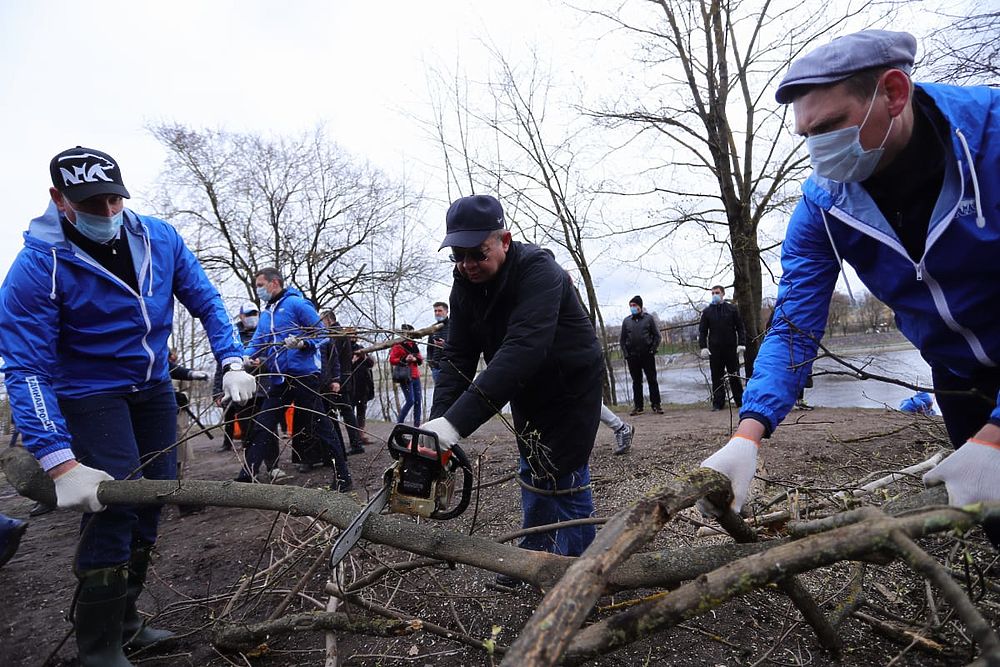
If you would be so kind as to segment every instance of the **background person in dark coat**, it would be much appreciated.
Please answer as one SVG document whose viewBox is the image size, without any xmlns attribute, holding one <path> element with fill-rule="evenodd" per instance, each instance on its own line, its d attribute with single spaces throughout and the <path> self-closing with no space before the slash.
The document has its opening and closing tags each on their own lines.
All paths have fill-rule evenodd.
<svg viewBox="0 0 1000 667">
<path fill-rule="evenodd" d="M 644 311 L 642 297 L 637 295 L 629 301 L 630 315 L 622 322 L 620 341 L 620 346 L 633 382 L 634 409 L 630 414 L 634 416 L 644 412 L 644 403 L 642 387 L 642 377 L 644 373 L 649 387 L 651 408 L 654 413 L 662 414 L 655 361 L 655 355 L 660 345 L 661 337 L 654 318 Z"/>
<path fill-rule="evenodd" d="M 241 440 L 249 443 L 249 433 L 252 422 L 251 418 L 255 413 L 259 399 L 263 393 L 258 389 L 253 399 L 242 405 L 230 403 L 226 406 L 223 418 L 224 432 L 223 443 L 220 451 L 232 450 L 237 431 Z M 241 307 L 234 327 L 243 345 L 248 345 L 256 330 L 259 319 L 259 308 L 255 303 L 247 301 Z M 222 380 L 224 372 L 222 365 L 218 364 L 216 370 L 213 387 L 213 396 L 216 406 L 222 407 Z"/>
<path fill-rule="evenodd" d="M 341 422 L 347 432 L 349 448 L 346 452 L 350 455 L 364 453 L 354 407 L 352 392 L 353 386 L 348 381 L 353 372 L 352 359 L 354 346 L 348 331 L 339 324 L 333 310 L 325 310 L 321 316 L 324 324 L 332 333 L 325 349 L 321 387 L 325 398 L 330 407 L 330 413 L 335 428 L 339 434 Z M 339 368 L 339 375 L 333 377 L 332 368 Z M 335 356 L 339 363 L 333 364 L 331 359 Z M 339 412 L 340 420 L 336 419 Z"/>
<path fill-rule="evenodd" d="M 422 427 L 436 433 L 447 447 L 472 433 L 509 403 L 520 456 L 519 477 L 529 488 L 522 486 L 523 526 L 529 527 L 590 516 L 594 510 L 589 484 L 589 460 L 599 422 L 602 396 L 602 354 L 591 323 L 581 305 L 568 274 L 538 246 L 514 242 L 505 227 L 500 203 L 491 196 L 479 195 L 456 200 L 447 212 L 447 234 L 441 247 L 451 246 L 455 263 L 451 296 L 450 331 L 440 363 L 440 382 L 435 389 L 431 420 Z M 596 535 L 593 526 L 580 526 L 524 538 L 521 547 L 574 556 L 581 554 Z M 486 368 L 476 376 L 480 355 L 486 360 Z"/>
<path fill-rule="evenodd" d="M 352 350 L 352 372 L 345 385 L 352 399 L 357 424 L 360 430 L 360 439 L 363 444 L 370 444 L 370 440 L 365 431 L 367 406 L 369 402 L 375 398 L 375 389 L 373 373 L 374 361 L 370 355 L 361 352 L 362 348 L 356 341 L 356 334 L 352 331 L 350 335 Z"/>
<path fill-rule="evenodd" d="M 433 310 L 436 322 L 442 325 L 441 328 L 429 336 L 428 340 L 426 357 L 435 385 L 439 380 L 440 373 L 438 361 L 448 336 L 449 326 L 449 307 L 447 303 L 441 302 L 435 302 L 433 305 Z"/>
<path fill-rule="evenodd" d="M 711 304 L 702 311 L 699 329 L 699 345 L 702 359 L 709 359 L 712 384 L 712 410 L 722 410 L 726 401 L 725 380 L 728 375 L 733 400 L 737 406 L 741 406 L 743 389 L 739 369 L 740 363 L 739 356 L 745 349 L 745 328 L 736 305 L 724 301 L 725 289 L 717 284 L 711 288 L 712 299 Z"/>
</svg>

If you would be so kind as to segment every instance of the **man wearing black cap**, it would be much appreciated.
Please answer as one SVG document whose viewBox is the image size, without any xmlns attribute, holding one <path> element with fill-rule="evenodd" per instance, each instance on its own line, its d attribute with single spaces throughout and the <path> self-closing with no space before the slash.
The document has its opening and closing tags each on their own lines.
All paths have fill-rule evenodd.
<svg viewBox="0 0 1000 667">
<path fill-rule="evenodd" d="M 451 246 L 454 265 L 449 334 L 439 361 L 440 381 L 435 388 L 431 420 L 421 428 L 435 432 L 446 447 L 469 435 L 510 403 L 519 452 L 524 528 L 586 517 L 593 512 L 588 463 L 598 427 L 602 397 L 602 354 L 592 325 L 575 292 L 569 275 L 541 247 L 512 241 L 499 201 L 489 195 L 476 195 L 455 200 L 446 214 L 447 232 L 441 247 Z M 521 547 L 574 556 L 581 554 L 594 538 L 594 527 L 582 526 L 524 538 Z M 480 356 L 486 359 L 485 371 L 475 375 Z"/>
<path fill-rule="evenodd" d="M 777 90 L 776 101 L 793 104 L 796 132 L 805 138 L 814 172 L 803 185 L 803 195 L 789 223 L 782 250 L 783 271 L 772 326 L 763 343 L 744 397 L 740 425 L 730 442 L 703 463 L 729 476 L 734 488 L 734 508 L 741 508 L 754 473 L 759 443 L 775 429 L 793 406 L 798 389 L 804 385 L 826 324 L 829 303 L 843 260 L 851 264 L 867 288 L 895 311 L 898 329 L 916 346 L 931 367 L 935 389 L 949 391 L 937 395 L 949 436 L 957 451 L 925 476 L 925 483 L 945 483 L 952 504 L 1000 499 L 1000 333 L 995 310 L 1000 297 L 1000 140 L 1000 89 L 912 83 L 910 77 L 917 41 L 908 33 L 870 30 L 841 37 L 793 62 Z M 1000 532 L 986 525 L 995 543 Z"/>
<path fill-rule="evenodd" d="M 632 379 L 634 407 L 630 415 L 634 416 L 644 413 L 644 403 L 642 379 L 644 373 L 649 387 L 651 410 L 657 414 L 662 414 L 656 367 L 655 356 L 661 341 L 660 333 L 653 316 L 644 311 L 641 295 L 636 295 L 629 302 L 630 315 L 623 320 L 620 337 L 620 347 Z"/>
<path fill-rule="evenodd" d="M 79 147 L 55 155 L 49 167 L 53 185 L 47 212 L 31 221 L 21 249 L 0 289 L 0 354 L 5 360 L 5 380 L 14 417 L 25 446 L 54 480 L 58 507 L 85 512 L 74 570 L 80 580 L 75 608 L 75 632 L 81 665 L 128 665 L 122 645 L 137 648 L 168 638 L 171 633 L 145 627 L 135 605 L 143 587 L 161 511 L 155 506 L 106 506 L 98 498 L 99 483 L 113 479 L 174 479 L 176 472 L 176 403 L 168 372 L 168 338 L 171 332 L 175 297 L 204 324 L 214 354 L 229 367 L 222 381 L 225 395 L 238 403 L 253 396 L 254 379 L 242 370 L 243 347 L 235 340 L 220 297 L 174 228 L 163 221 L 125 210 L 123 199 L 129 197 L 116 161 L 101 151 Z"/>
</svg>

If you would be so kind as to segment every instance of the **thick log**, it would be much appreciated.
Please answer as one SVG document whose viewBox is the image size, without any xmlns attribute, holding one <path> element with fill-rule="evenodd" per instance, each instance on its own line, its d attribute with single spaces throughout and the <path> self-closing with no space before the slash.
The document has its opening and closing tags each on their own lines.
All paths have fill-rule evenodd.
<svg viewBox="0 0 1000 667">
<path fill-rule="evenodd" d="M 547 593 L 505 656 L 502 665 L 553 665 L 558 661 L 573 635 L 584 621 L 605 588 L 609 572 L 653 538 L 667 521 L 681 510 L 690 507 L 705 495 L 729 493 L 729 480 L 714 470 L 702 468 L 644 497 L 631 506 L 612 517 L 585 552 L 568 569 L 557 585 Z"/>
<path fill-rule="evenodd" d="M 346 527 L 359 511 L 359 504 L 348 495 L 317 489 L 307 489 L 290 485 L 272 485 L 193 480 L 173 481 L 138 480 L 103 482 L 97 495 L 105 504 L 199 504 L 269 510 L 314 517 L 341 528 Z M 375 515 L 366 522 L 363 537 L 368 540 L 439 560 L 464 564 L 520 579 L 546 590 L 556 584 L 574 559 L 515 547 L 425 524 L 419 526 L 405 518 L 392 515 Z M 607 582 L 610 590 L 650 587 L 672 587 L 765 547 L 757 545 L 722 545 L 724 546 L 638 554 L 620 567 Z M 11 448 L 0 454 L 0 462 L 8 479 L 22 495 L 35 500 L 54 499 L 54 485 L 31 454 L 22 448 Z"/>
<path fill-rule="evenodd" d="M 422 630 L 420 622 L 362 618 L 338 612 L 304 612 L 285 616 L 260 623 L 248 624 L 223 623 L 218 625 L 213 635 L 213 645 L 222 651 L 238 651 L 252 649 L 274 638 L 300 632 L 317 632 L 334 630 L 356 634 L 391 637 L 407 635 Z"/>
</svg>

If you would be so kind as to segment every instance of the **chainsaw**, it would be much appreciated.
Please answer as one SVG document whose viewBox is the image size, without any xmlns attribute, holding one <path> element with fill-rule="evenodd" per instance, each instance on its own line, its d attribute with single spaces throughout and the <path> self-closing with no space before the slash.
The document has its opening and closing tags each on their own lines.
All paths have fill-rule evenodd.
<svg viewBox="0 0 1000 667">
<path fill-rule="evenodd" d="M 452 519 L 462 514 L 469 505 L 473 484 L 472 468 L 463 450 L 455 444 L 450 449 L 441 450 L 437 434 L 398 423 L 389 436 L 388 449 L 394 462 L 383 474 L 383 488 L 371 498 L 352 521 L 342 532 L 332 547 L 329 566 L 334 569 L 359 540 L 368 517 L 381 511 L 388 505 L 390 512 L 441 520 Z M 463 481 L 459 499 L 454 504 L 456 473 L 460 467 L 462 471 Z"/>
</svg>

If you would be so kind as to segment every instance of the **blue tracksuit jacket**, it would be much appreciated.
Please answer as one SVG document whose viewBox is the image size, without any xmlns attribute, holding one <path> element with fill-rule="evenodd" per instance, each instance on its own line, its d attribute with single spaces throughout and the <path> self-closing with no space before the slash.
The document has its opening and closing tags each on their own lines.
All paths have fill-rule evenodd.
<svg viewBox="0 0 1000 667">
<path fill-rule="evenodd" d="M 43 215 L 31 221 L 23 246 L 0 288 L 0 353 L 5 363 L 4 374 L 13 414 L 26 446 L 47 470 L 74 457 L 58 401 L 100 394 L 127 393 L 146 389 L 168 379 L 168 338 L 171 334 L 175 296 L 206 328 L 213 351 L 219 361 L 242 360 L 243 350 L 219 295 L 175 229 L 165 221 L 124 210 L 124 222 L 140 288 L 137 293 L 65 238 L 56 206 L 51 203 Z"/>
<path fill-rule="evenodd" d="M 269 301 L 261 310 L 258 326 L 253 337 L 247 347 L 251 355 L 264 361 L 263 369 L 272 374 L 271 384 L 280 384 L 283 375 L 300 377 L 321 373 L 322 359 L 321 347 L 327 339 L 316 334 L 324 327 L 315 308 L 297 289 L 288 286 L 277 300 Z M 286 349 L 282 344 L 286 337 L 293 335 L 303 339 L 307 346 L 303 349 Z"/>
<path fill-rule="evenodd" d="M 964 377 L 1000 365 L 1000 320 L 995 309 L 1000 301 L 1000 90 L 983 87 L 960 87 L 932 84 L 916 84 L 931 97 L 950 125 L 950 149 L 942 188 L 929 225 L 924 255 L 915 263 L 866 191 L 858 183 L 839 183 L 813 175 L 802 185 L 803 195 L 789 222 L 782 250 L 782 272 L 773 325 L 763 343 L 745 394 L 741 416 L 761 420 L 771 432 L 793 407 L 798 388 L 806 382 L 816 350 L 825 329 L 829 304 L 842 259 L 852 266 L 870 291 L 894 310 L 898 329 L 917 347 L 928 364 Z M 990 419 L 1000 419 L 1000 408 L 996 408 Z"/>
</svg>

